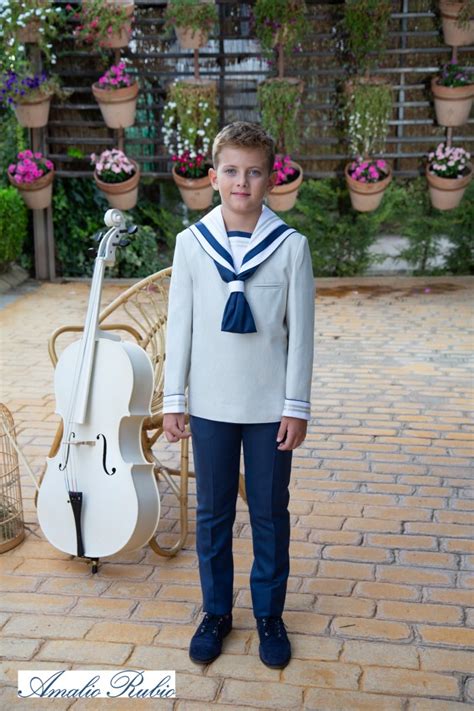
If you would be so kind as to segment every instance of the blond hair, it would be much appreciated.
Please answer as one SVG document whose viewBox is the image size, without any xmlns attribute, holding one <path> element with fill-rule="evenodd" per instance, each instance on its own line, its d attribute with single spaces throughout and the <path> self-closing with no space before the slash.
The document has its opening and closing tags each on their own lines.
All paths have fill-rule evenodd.
<svg viewBox="0 0 474 711">
<path fill-rule="evenodd" d="M 212 148 L 212 157 L 214 168 L 217 169 L 218 162 L 220 153 L 224 147 L 229 146 L 239 148 L 259 148 L 264 152 L 268 165 L 269 173 L 273 172 L 273 168 L 275 157 L 275 143 L 272 137 L 259 124 L 250 122 L 240 121 L 235 121 L 225 126 L 215 137 Z"/>
</svg>

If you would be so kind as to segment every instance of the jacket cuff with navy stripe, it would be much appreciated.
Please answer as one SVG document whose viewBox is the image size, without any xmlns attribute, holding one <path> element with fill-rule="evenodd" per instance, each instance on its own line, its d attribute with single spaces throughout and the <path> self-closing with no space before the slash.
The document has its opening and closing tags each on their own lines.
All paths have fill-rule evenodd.
<svg viewBox="0 0 474 711">
<path fill-rule="evenodd" d="M 163 414 L 172 413 L 185 413 L 185 395 L 180 393 L 174 393 L 176 394 L 164 395 L 163 398 Z"/>
<path fill-rule="evenodd" d="M 299 418 L 304 419 L 309 421 L 311 417 L 310 412 L 311 407 L 310 402 L 285 398 L 284 405 L 282 416 Z"/>
</svg>

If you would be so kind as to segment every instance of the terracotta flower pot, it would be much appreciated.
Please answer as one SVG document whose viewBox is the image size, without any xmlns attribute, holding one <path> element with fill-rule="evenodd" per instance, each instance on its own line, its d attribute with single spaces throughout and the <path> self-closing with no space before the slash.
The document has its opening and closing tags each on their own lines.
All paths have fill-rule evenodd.
<svg viewBox="0 0 474 711">
<path fill-rule="evenodd" d="M 388 175 L 383 179 L 374 183 L 363 183 L 352 178 L 349 174 L 350 163 L 345 166 L 345 177 L 350 196 L 352 207 L 359 212 L 368 212 L 376 210 L 379 206 L 382 200 L 384 192 L 392 180 L 392 170 L 390 166 Z"/>
<path fill-rule="evenodd" d="M 428 182 L 430 198 L 432 206 L 440 210 L 448 210 L 456 208 L 460 203 L 466 189 L 472 178 L 473 169 L 471 164 L 469 164 L 469 173 L 463 177 L 457 178 L 443 178 L 429 171 L 429 166 L 426 167 L 426 177 Z"/>
<path fill-rule="evenodd" d="M 52 201 L 52 192 L 54 176 L 55 171 L 53 170 L 44 175 L 40 178 L 32 183 L 18 184 L 8 173 L 9 183 L 18 190 L 28 208 L 33 209 L 44 209 L 50 206 Z"/>
<path fill-rule="evenodd" d="M 449 127 L 454 126 L 460 126 L 466 124 L 468 121 L 474 95 L 474 84 L 458 87 L 448 87 L 438 84 L 438 77 L 433 77 L 431 83 L 431 87 L 434 99 L 435 108 L 437 121 L 440 125 Z"/>
<path fill-rule="evenodd" d="M 176 34 L 181 47 L 187 49 L 198 49 L 206 45 L 208 38 L 208 33 L 200 29 L 194 30 L 193 28 L 181 27 L 175 27 Z"/>
<path fill-rule="evenodd" d="M 102 89 L 98 83 L 94 83 L 92 87 L 92 91 L 95 98 L 99 105 L 105 122 L 108 127 L 116 129 L 129 127 L 133 125 L 135 121 L 137 98 L 139 87 L 138 82 L 135 82 L 129 86 L 117 89 Z"/>
<path fill-rule="evenodd" d="M 38 128 L 46 126 L 48 122 L 49 113 L 51 101 L 51 96 L 41 96 L 41 97 L 31 101 L 26 101 L 16 104 L 14 108 L 17 120 L 21 126 L 31 128 Z"/>
<path fill-rule="evenodd" d="M 41 21 L 34 19 L 26 23 L 25 27 L 21 27 L 17 30 L 16 34 L 18 41 L 24 44 L 27 43 L 37 43 L 40 38 L 40 33 Z"/>
<path fill-rule="evenodd" d="M 112 0 L 108 0 L 108 4 L 114 4 L 125 9 L 127 19 L 125 21 L 120 30 L 112 33 L 107 37 L 109 38 L 103 40 L 103 46 L 109 48 L 120 48 L 127 47 L 130 39 L 132 22 L 132 16 L 134 12 L 134 2 L 119 3 Z"/>
<path fill-rule="evenodd" d="M 173 179 L 179 190 L 182 198 L 187 207 L 194 210 L 202 210 L 208 208 L 212 204 L 213 190 L 210 179 L 207 175 L 201 178 L 193 179 L 185 178 L 179 175 L 176 171 L 176 167 L 173 165 L 172 172 Z"/>
<path fill-rule="evenodd" d="M 474 21 L 472 17 L 466 28 L 458 26 L 458 18 L 463 6 L 463 2 L 451 2 L 448 0 L 439 0 L 439 6 L 442 22 L 444 40 L 446 44 L 455 47 L 469 45 L 474 43 Z"/>
<path fill-rule="evenodd" d="M 301 186 L 303 179 L 303 170 L 300 164 L 290 160 L 290 166 L 300 172 L 297 178 L 291 182 L 274 186 L 268 194 L 267 197 L 267 203 L 269 208 L 277 212 L 286 211 L 292 209 L 294 206 L 297 198 L 299 187 Z"/>
<path fill-rule="evenodd" d="M 105 195 L 111 207 L 117 208 L 121 210 L 129 210 L 136 206 L 138 195 L 138 186 L 140 178 L 140 170 L 138 165 L 135 161 L 131 160 L 135 168 L 136 172 L 128 179 L 119 183 L 108 183 L 101 180 L 98 176 L 96 171 L 94 171 L 94 179 L 98 187 Z"/>
</svg>

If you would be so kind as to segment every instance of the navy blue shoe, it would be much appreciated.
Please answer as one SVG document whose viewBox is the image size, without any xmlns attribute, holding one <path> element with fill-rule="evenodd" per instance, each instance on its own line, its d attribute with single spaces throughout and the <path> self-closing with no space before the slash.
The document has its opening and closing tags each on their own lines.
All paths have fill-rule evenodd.
<svg viewBox="0 0 474 711">
<path fill-rule="evenodd" d="M 217 615 L 206 612 L 204 617 L 197 629 L 191 640 L 189 651 L 189 656 L 193 662 L 201 664 L 208 664 L 217 658 L 220 654 L 222 650 L 222 644 L 224 637 L 232 630 L 232 612 L 225 615 Z"/>
<path fill-rule="evenodd" d="M 260 637 L 259 654 L 261 661 L 267 666 L 271 668 L 284 668 L 289 662 L 291 658 L 291 645 L 286 632 L 286 628 L 281 616 L 269 616 L 267 617 L 257 617 L 257 629 Z"/>
</svg>

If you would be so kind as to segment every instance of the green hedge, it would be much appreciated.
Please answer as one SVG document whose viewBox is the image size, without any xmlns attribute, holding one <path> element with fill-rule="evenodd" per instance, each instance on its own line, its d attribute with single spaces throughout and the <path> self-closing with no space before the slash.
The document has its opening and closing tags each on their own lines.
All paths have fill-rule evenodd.
<svg viewBox="0 0 474 711">
<path fill-rule="evenodd" d="M 8 267 L 9 263 L 15 261 L 20 257 L 25 239 L 27 235 L 28 219 L 28 214 L 27 209 L 17 190 L 13 187 L 8 187 L 0 188 L 0 271 L 4 271 Z"/>
</svg>

